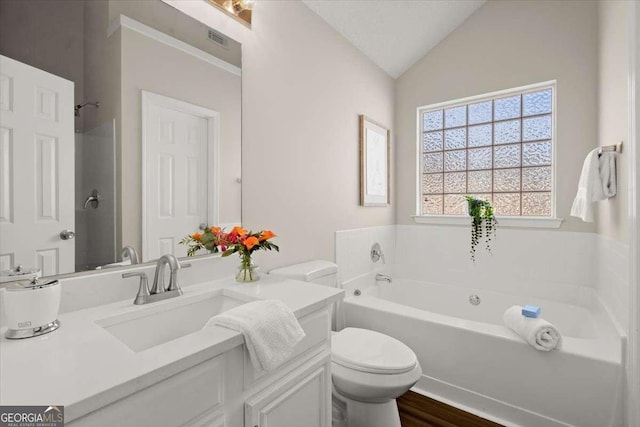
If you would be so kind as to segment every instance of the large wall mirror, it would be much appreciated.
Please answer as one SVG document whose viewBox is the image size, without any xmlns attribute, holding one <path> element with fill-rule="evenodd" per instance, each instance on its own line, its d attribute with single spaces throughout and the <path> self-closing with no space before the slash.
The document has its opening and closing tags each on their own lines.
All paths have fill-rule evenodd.
<svg viewBox="0 0 640 427">
<path fill-rule="evenodd" d="M 130 264 L 130 249 L 123 258 L 123 248 L 134 248 L 141 263 L 169 253 L 185 257 L 187 248 L 177 243 L 182 237 L 208 225 L 232 226 L 241 222 L 241 47 L 238 42 L 186 15 L 161 0 L 0 0 L 0 270 L 7 271 L 21 265 L 23 270 L 39 269 L 44 277 Z"/>
</svg>

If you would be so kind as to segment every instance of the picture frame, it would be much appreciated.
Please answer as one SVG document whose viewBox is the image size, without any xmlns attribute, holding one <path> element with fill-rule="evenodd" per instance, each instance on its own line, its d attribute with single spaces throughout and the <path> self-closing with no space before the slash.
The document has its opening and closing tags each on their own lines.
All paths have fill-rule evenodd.
<svg viewBox="0 0 640 427">
<path fill-rule="evenodd" d="M 383 125 L 363 115 L 359 115 L 360 141 L 360 206 L 388 206 L 390 203 L 390 130 Z"/>
</svg>

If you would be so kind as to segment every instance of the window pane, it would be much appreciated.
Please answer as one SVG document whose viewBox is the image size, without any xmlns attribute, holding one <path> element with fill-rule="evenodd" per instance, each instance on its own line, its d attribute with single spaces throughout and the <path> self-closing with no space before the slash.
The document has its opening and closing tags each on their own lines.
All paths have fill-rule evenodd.
<svg viewBox="0 0 640 427">
<path fill-rule="evenodd" d="M 552 158 L 552 152 L 551 141 L 541 142 L 523 144 L 523 163 L 525 166 L 550 165 Z"/>
<path fill-rule="evenodd" d="M 523 191 L 551 191 L 551 167 L 536 167 L 534 168 L 524 168 L 522 172 Z"/>
<path fill-rule="evenodd" d="M 495 144 L 500 144 L 509 143 L 520 142 L 520 120 L 514 120 L 505 122 L 495 123 L 495 131 L 494 140 Z"/>
<path fill-rule="evenodd" d="M 445 149 L 458 149 L 466 147 L 466 128 L 457 128 L 459 129 L 445 130 Z"/>
<path fill-rule="evenodd" d="M 511 97 L 498 99 L 494 100 L 494 119 L 495 121 L 508 119 L 518 117 L 520 116 L 520 95 L 516 95 Z"/>
<path fill-rule="evenodd" d="M 483 103 L 472 104 L 468 106 L 469 124 L 485 123 L 492 120 L 492 105 L 491 101 L 481 102 Z"/>
<path fill-rule="evenodd" d="M 431 153 L 429 154 L 424 154 L 424 172 L 442 172 L 443 168 L 443 153 Z"/>
<path fill-rule="evenodd" d="M 492 150 L 490 146 L 486 148 L 474 149 L 468 149 L 469 159 L 469 163 L 468 170 L 487 169 L 491 169 L 492 165 Z"/>
<path fill-rule="evenodd" d="M 427 215 L 430 214 L 443 214 L 443 195 L 427 195 L 423 197 L 423 214 Z"/>
<path fill-rule="evenodd" d="M 467 213 L 467 203 L 465 198 L 463 195 L 455 194 L 446 194 L 444 197 L 444 215 L 459 215 Z"/>
<path fill-rule="evenodd" d="M 551 216 L 551 193 L 547 192 L 541 193 L 522 193 L 522 215 L 529 216 Z"/>
<path fill-rule="evenodd" d="M 456 151 L 449 151 L 445 152 L 445 171 L 458 171 L 466 169 L 466 155 L 465 150 L 458 150 Z"/>
<path fill-rule="evenodd" d="M 520 191 L 520 169 L 518 168 L 516 169 L 502 169 L 494 171 L 494 191 L 499 192 Z"/>
<path fill-rule="evenodd" d="M 494 195 L 494 211 L 496 215 L 507 216 L 515 216 L 520 215 L 520 193 L 498 193 Z"/>
<path fill-rule="evenodd" d="M 443 175 L 439 173 L 437 174 L 423 174 L 423 193 L 443 193 Z"/>
<path fill-rule="evenodd" d="M 424 133 L 423 146 L 423 151 L 427 152 L 432 151 L 441 151 L 443 148 L 443 131 L 437 131 L 435 132 L 428 132 Z"/>
<path fill-rule="evenodd" d="M 443 125 L 443 114 L 442 110 L 432 112 L 424 113 L 423 118 L 423 130 L 428 131 L 442 129 Z"/>
<path fill-rule="evenodd" d="M 444 115 L 445 113 L 445 127 L 448 128 L 462 126 L 466 126 L 466 106 L 459 106 L 461 107 L 456 107 L 445 110 Z"/>
<path fill-rule="evenodd" d="M 468 132 L 469 132 L 468 139 L 468 146 L 473 147 L 491 145 L 492 137 L 492 124 L 485 124 L 487 125 L 470 126 Z"/>
<path fill-rule="evenodd" d="M 468 174 L 468 192 L 490 192 L 492 188 L 492 170 L 487 170 L 485 171 L 470 171 Z"/>
<path fill-rule="evenodd" d="M 552 123 L 550 114 L 545 116 L 535 117 L 523 119 L 523 140 L 525 141 L 545 139 L 551 139 L 551 129 Z"/>
<path fill-rule="evenodd" d="M 515 167 L 520 166 L 520 144 L 516 145 L 498 146 L 494 148 L 494 168 L 500 168 Z"/>
<path fill-rule="evenodd" d="M 528 93 L 523 95 L 523 116 L 536 115 L 538 114 L 551 113 L 552 101 L 552 97 L 551 88 L 543 91 Z"/>
<path fill-rule="evenodd" d="M 444 193 L 466 193 L 466 172 L 457 172 L 453 173 L 444 173 Z M 445 204 L 446 206 L 446 199 Z"/>
</svg>

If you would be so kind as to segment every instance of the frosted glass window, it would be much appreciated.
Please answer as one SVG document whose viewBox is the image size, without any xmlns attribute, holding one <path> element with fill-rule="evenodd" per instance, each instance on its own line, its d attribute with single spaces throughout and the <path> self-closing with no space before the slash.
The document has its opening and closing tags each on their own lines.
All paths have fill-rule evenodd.
<svg viewBox="0 0 640 427">
<path fill-rule="evenodd" d="M 494 100 L 494 120 L 497 121 L 519 117 L 521 115 L 520 113 L 521 95 L 511 97 L 498 99 Z"/>
<path fill-rule="evenodd" d="M 480 103 L 472 104 L 468 105 L 469 125 L 488 122 L 492 121 L 492 102 L 490 101 Z"/>
<path fill-rule="evenodd" d="M 426 131 L 442 129 L 443 127 L 443 114 L 442 109 L 438 111 L 428 112 L 423 115 L 423 130 Z"/>
<path fill-rule="evenodd" d="M 419 203 L 422 215 L 468 215 L 464 195 L 471 196 L 491 201 L 498 216 L 551 216 L 553 212 L 553 190 L 554 110 L 554 85 L 538 85 L 531 87 L 503 91 L 498 94 L 474 97 L 472 101 L 454 100 L 431 109 L 427 106 L 418 110 L 422 119 L 419 140 L 421 159 L 420 179 L 422 187 Z"/>
<path fill-rule="evenodd" d="M 444 110 L 445 118 L 445 128 L 457 127 L 466 125 L 466 106 L 460 106 L 462 107 L 457 107 Z"/>
<path fill-rule="evenodd" d="M 428 132 L 424 133 L 424 141 L 423 150 L 424 152 L 441 151 L 443 148 L 443 131 L 436 131 L 434 132 Z"/>
</svg>

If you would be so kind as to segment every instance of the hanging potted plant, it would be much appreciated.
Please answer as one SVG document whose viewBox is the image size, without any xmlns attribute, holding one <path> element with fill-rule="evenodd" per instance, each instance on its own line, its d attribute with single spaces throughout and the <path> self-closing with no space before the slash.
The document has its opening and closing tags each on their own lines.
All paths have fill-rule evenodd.
<svg viewBox="0 0 640 427">
<path fill-rule="evenodd" d="M 486 243 L 486 250 L 491 253 L 491 241 L 495 236 L 497 222 L 494 215 L 494 211 L 493 207 L 489 201 L 474 198 L 470 196 L 466 196 L 468 207 L 468 212 L 472 219 L 471 228 L 471 248 L 470 252 L 472 261 L 475 262 L 476 247 L 484 238 Z"/>
</svg>

